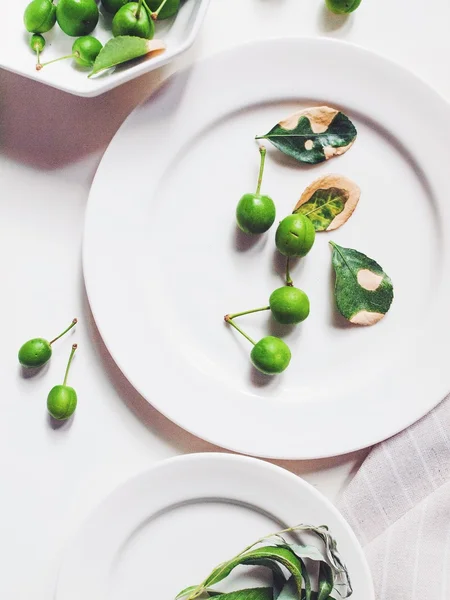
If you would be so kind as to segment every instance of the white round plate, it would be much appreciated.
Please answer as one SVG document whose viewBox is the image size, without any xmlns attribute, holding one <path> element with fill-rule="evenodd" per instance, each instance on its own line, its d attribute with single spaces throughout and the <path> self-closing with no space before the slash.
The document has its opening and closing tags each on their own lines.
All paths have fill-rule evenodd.
<svg viewBox="0 0 450 600">
<path fill-rule="evenodd" d="M 338 549 L 349 570 L 354 590 L 351 600 L 373 600 L 374 594 L 370 573 L 362 550 L 352 530 L 334 506 L 311 486 L 288 471 L 256 459 L 224 454 L 196 454 L 167 460 L 123 485 L 110 495 L 87 520 L 66 552 L 58 579 L 56 600 L 146 600 L 153 598 L 160 600 L 173 600 L 179 591 L 203 580 L 216 565 L 230 558 L 261 537 L 296 524 L 328 525 L 338 544 Z M 247 570 L 217 588 L 224 591 L 264 585 L 255 573 L 249 574 Z"/>
<path fill-rule="evenodd" d="M 446 102 L 406 70 L 356 46 L 325 39 L 268 40 L 238 48 L 204 61 L 170 79 L 151 99 L 135 110 L 118 132 L 104 156 L 92 187 L 87 213 L 84 246 L 84 270 L 89 298 L 98 327 L 112 356 L 133 385 L 160 411 L 189 431 L 220 446 L 253 455 L 298 459 L 336 455 L 367 446 L 393 435 L 425 414 L 449 392 L 448 343 L 450 328 L 448 166 L 450 162 L 450 110 Z M 265 377 L 256 373 L 249 362 L 250 344 L 222 320 L 224 314 L 266 305 L 271 292 L 282 283 L 284 264 L 274 247 L 275 227 L 259 238 L 239 234 L 235 224 L 235 207 L 242 193 L 254 190 L 260 158 L 254 138 L 300 107 L 325 103 L 342 109 L 356 124 L 359 138 L 347 154 L 313 167 L 303 167 L 270 146 L 262 191 L 274 197 L 280 218 L 290 213 L 305 187 L 319 176 L 333 171 L 357 181 L 363 192 L 353 218 L 335 233 L 320 233 L 310 254 L 293 269 L 294 282 L 311 296 L 311 315 L 303 324 L 290 330 L 274 324 L 269 314 L 260 313 L 242 318 L 239 324 L 255 339 L 271 333 L 284 336 L 292 349 L 292 364 L 281 376 Z M 338 317 L 334 304 L 330 240 L 365 253 L 380 263 L 394 281 L 395 299 L 387 317 L 371 328 L 351 326 Z"/>
</svg>

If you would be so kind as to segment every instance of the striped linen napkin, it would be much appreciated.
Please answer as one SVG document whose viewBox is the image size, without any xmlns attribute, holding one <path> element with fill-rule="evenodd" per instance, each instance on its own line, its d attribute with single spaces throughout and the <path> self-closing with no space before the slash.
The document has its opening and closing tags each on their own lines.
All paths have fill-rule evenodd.
<svg viewBox="0 0 450 600">
<path fill-rule="evenodd" d="M 374 448 L 344 492 L 339 503 L 339 507 L 358 537 L 363 546 L 372 571 L 377 600 L 450 600 L 450 395 L 439 406 L 421 420 L 401 433 Z"/>
</svg>

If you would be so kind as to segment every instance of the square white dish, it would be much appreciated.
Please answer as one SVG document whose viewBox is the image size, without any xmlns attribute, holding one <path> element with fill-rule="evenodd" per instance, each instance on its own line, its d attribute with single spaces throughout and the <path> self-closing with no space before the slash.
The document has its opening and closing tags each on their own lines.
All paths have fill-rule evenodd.
<svg viewBox="0 0 450 600">
<path fill-rule="evenodd" d="M 206 13 L 210 0 L 185 0 L 176 18 L 163 21 L 157 24 L 155 38 L 164 40 L 167 46 L 165 52 L 156 56 L 142 59 L 115 69 L 94 78 L 88 79 L 88 70 L 78 68 L 69 60 L 61 61 L 39 71 L 35 69 L 36 58 L 29 46 L 31 34 L 25 30 L 23 23 L 23 13 L 30 0 L 20 0 L 19 2 L 6 4 L 4 20 L 8 25 L 4 30 L 0 42 L 0 67 L 78 96 L 89 97 L 97 96 L 132 79 L 163 66 L 187 50 L 195 40 Z M 45 34 L 46 46 L 42 56 L 43 62 L 71 53 L 72 44 L 76 38 L 67 36 L 56 24 L 52 30 Z M 100 18 L 97 27 L 91 34 L 99 39 L 103 44 L 112 37 L 111 28 L 111 17 L 104 13 L 100 4 Z"/>
</svg>

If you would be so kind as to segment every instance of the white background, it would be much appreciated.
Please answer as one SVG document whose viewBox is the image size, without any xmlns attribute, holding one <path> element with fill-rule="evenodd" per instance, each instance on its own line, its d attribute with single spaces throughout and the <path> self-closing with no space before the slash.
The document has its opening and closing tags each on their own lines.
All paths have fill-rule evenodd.
<svg viewBox="0 0 450 600">
<path fill-rule="evenodd" d="M 76 98 L 0 70 L 0 170 L 1 192 L 0 246 L 2 261 L 2 340 L 0 352 L 2 390 L 0 428 L 0 557 L 1 561 L 0 598 L 11 600 L 47 600 L 51 599 L 58 562 L 67 540 L 87 514 L 115 486 L 159 460 L 181 453 L 216 449 L 186 433 L 162 417 L 133 390 L 110 359 L 92 321 L 83 286 L 80 257 L 84 211 L 92 178 L 107 143 L 130 110 L 149 94 L 159 80 L 183 64 L 249 40 L 283 36 L 320 35 L 345 39 L 372 49 L 408 67 L 450 100 L 449 38 L 450 4 L 447 0 L 363 0 L 360 9 L 349 18 L 333 16 L 326 11 L 321 0 L 213 0 L 198 42 L 185 58 L 162 72 L 149 74 L 94 100 Z M 278 463 L 303 476 L 333 500 L 365 455 L 366 451 L 343 457 L 318 461 Z M 23 341 L 34 336 L 53 337 L 76 316 L 81 320 L 74 336 L 60 341 L 48 368 L 35 379 L 23 378 L 17 363 L 17 351 Z M 80 344 L 69 381 L 77 390 L 80 402 L 74 421 L 54 430 L 47 417 L 45 403 L 49 388 L 61 382 L 70 346 L 74 338 Z M 298 56 L 298 78 L 307 56 Z M 264 57 L 268 65 L 267 75 L 270 79 L 270 57 Z"/>
</svg>

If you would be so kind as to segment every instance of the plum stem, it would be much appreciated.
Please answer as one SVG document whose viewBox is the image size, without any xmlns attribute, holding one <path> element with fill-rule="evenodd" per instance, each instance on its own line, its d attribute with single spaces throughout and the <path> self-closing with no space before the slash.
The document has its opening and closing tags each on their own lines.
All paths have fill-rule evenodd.
<svg viewBox="0 0 450 600">
<path fill-rule="evenodd" d="M 50 345 L 53 345 L 52 344 L 63 336 L 77 324 L 77 320 L 75 317 L 72 322 L 68 328 L 66 329 L 59 335 L 49 342 Z"/>
<path fill-rule="evenodd" d="M 224 320 L 232 326 L 242 335 L 253 345 L 257 344 L 256 343 L 253 339 L 244 332 L 240 327 L 235 324 L 230 315 L 225 315 Z"/>
<path fill-rule="evenodd" d="M 77 344 L 73 344 L 72 347 L 71 353 L 69 357 L 68 363 L 66 369 L 63 384 L 63 386 L 66 386 L 68 376 L 70 367 L 76 350 L 77 348 Z"/>
<path fill-rule="evenodd" d="M 290 275 L 290 257 L 287 257 L 286 264 L 286 277 L 285 275 L 286 281 L 286 285 L 292 287 L 293 285 L 293 281 Z"/>
<path fill-rule="evenodd" d="M 143 0 L 138 0 L 138 6 L 136 10 L 135 16 L 137 20 L 139 19 L 142 7 Z"/>
<path fill-rule="evenodd" d="M 267 307 L 263 307 L 249 310 L 232 314 L 228 315 L 226 316 L 228 316 L 230 320 L 241 316 L 254 313 L 263 311 L 270 310 L 270 306 L 265 306 Z"/>
<path fill-rule="evenodd" d="M 69 54 L 71 55 L 66 55 L 52 60 L 44 63 L 38 63 L 36 66 L 36 70 L 40 70 L 44 67 L 53 63 L 58 62 L 62 60 L 73 58 L 75 58 L 76 54 Z"/>
<path fill-rule="evenodd" d="M 151 18 L 156 21 L 159 15 L 159 14 L 164 7 L 166 3 L 169 0 L 163 0 L 156 11 L 151 14 Z"/>
<path fill-rule="evenodd" d="M 261 157 L 260 162 L 260 167 L 257 186 L 256 193 L 257 196 L 258 194 L 259 196 L 262 183 L 263 176 L 264 170 L 266 153 L 266 149 L 264 146 L 260 146 L 259 150 L 260 152 Z"/>
</svg>

